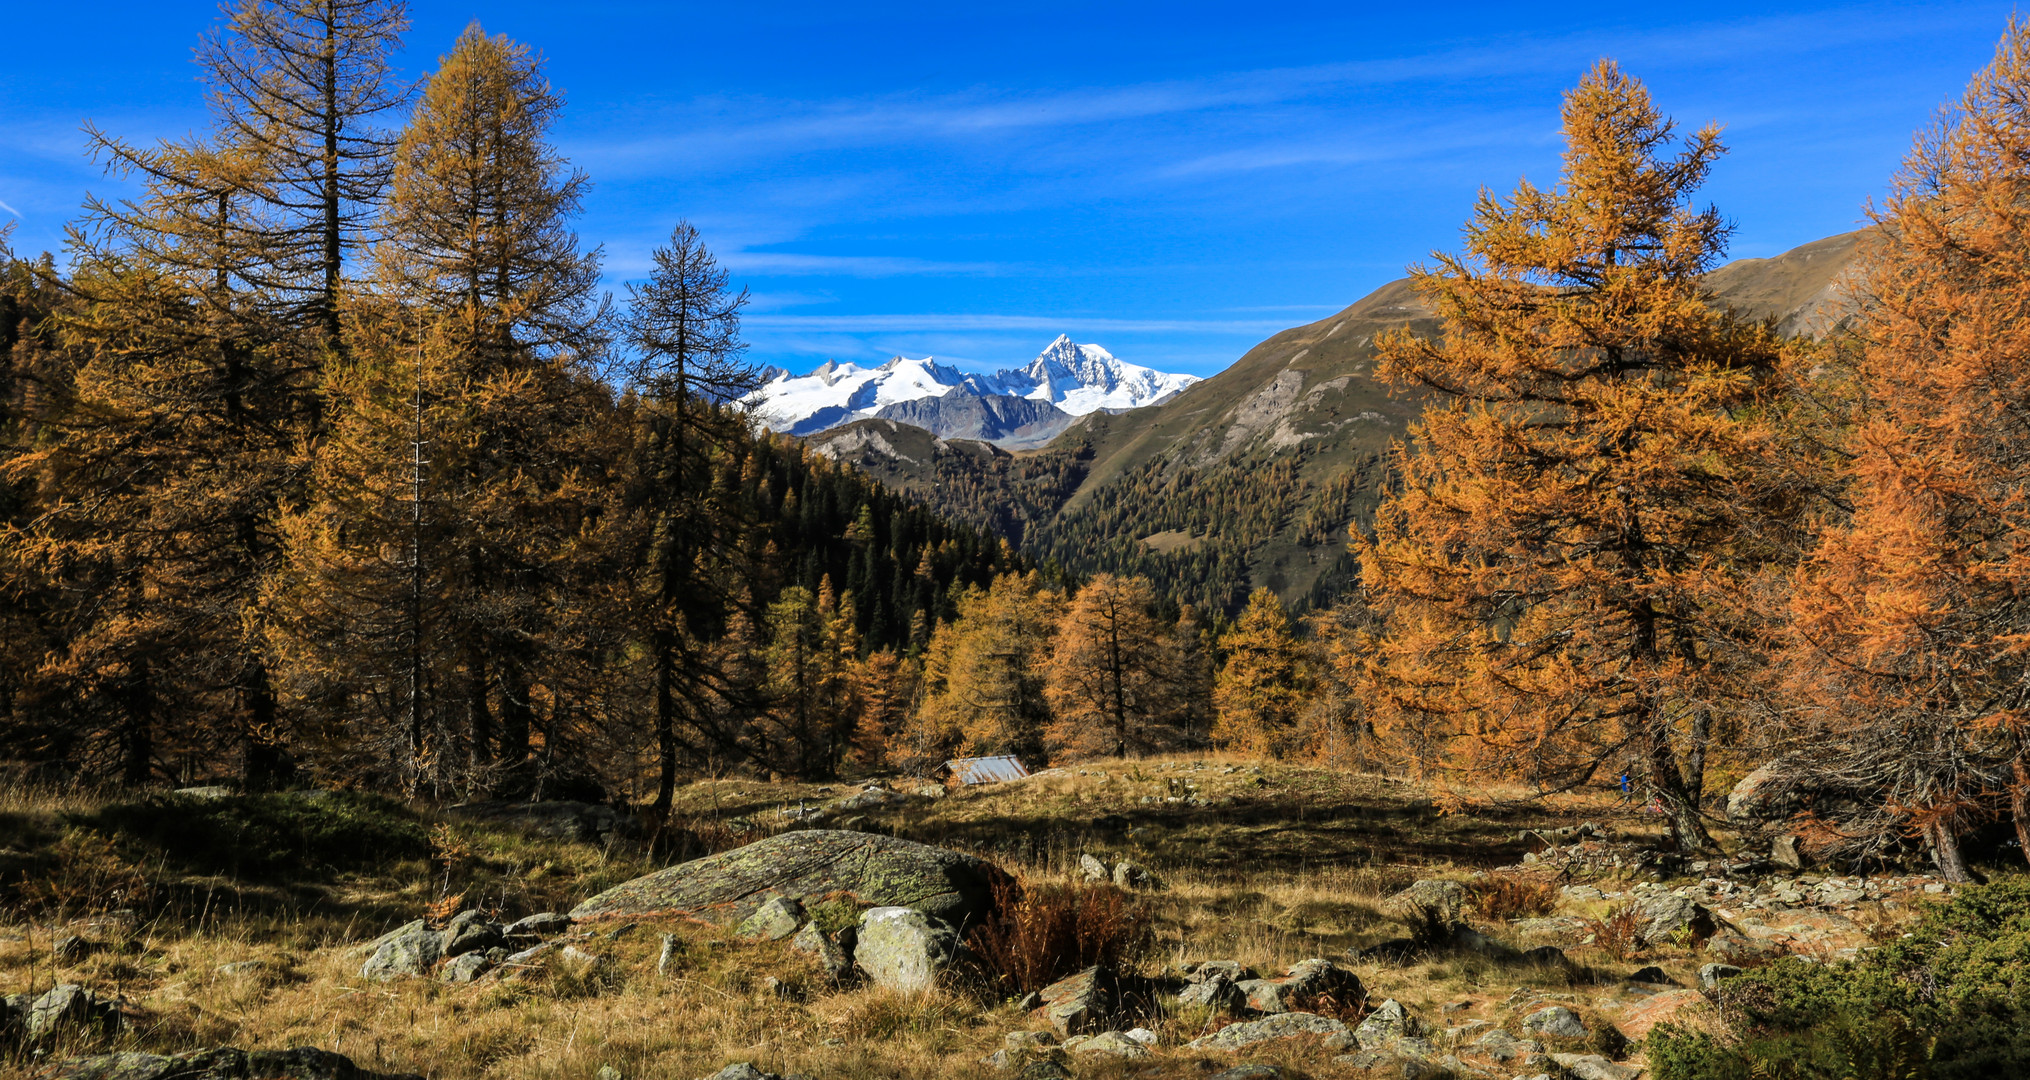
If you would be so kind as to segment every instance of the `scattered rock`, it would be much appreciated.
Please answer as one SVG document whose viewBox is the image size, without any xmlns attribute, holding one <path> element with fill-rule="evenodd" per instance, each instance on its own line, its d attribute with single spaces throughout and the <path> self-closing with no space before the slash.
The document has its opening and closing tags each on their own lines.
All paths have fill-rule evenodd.
<svg viewBox="0 0 2030 1080">
<path fill-rule="evenodd" d="M 219 975 L 231 977 L 258 973 L 267 966 L 265 962 L 260 960 L 246 960 L 219 965 L 214 972 Z"/>
<path fill-rule="evenodd" d="M 1211 1035 L 1194 1040 L 1186 1045 L 1186 1049 L 1233 1051 L 1265 1041 L 1313 1035 L 1322 1037 L 1350 1033 L 1346 1025 L 1339 1020 L 1303 1012 L 1288 1012 L 1253 1021 L 1246 1021 L 1230 1025 Z"/>
<path fill-rule="evenodd" d="M 546 938 L 559 935 L 569 930 L 573 922 L 569 916 L 552 912 L 544 912 L 526 916 L 503 928 L 502 935 L 508 938 Z"/>
<path fill-rule="evenodd" d="M 1354 1039 L 1362 1049 L 1379 1052 L 1391 1051 L 1402 1040 L 1419 1038 L 1426 1034 L 1425 1025 L 1411 1014 L 1396 1000 L 1388 999 L 1370 1013 L 1352 1033 Z"/>
<path fill-rule="evenodd" d="M 909 907 L 882 906 L 863 911 L 853 954 L 855 965 L 877 984 L 895 990 L 914 992 L 930 989 L 938 975 L 955 960 L 959 945 L 957 933 L 943 920 Z"/>
<path fill-rule="evenodd" d="M 1744 973 L 1744 969 L 1733 965 L 1721 963 L 1710 963 L 1701 967 L 1698 974 L 1701 987 L 1706 990 L 1715 990 L 1721 981 Z"/>
<path fill-rule="evenodd" d="M 624 1080 L 623 1074 L 616 1067 L 609 1065 L 602 1065 L 598 1071 L 596 1080 Z"/>
<path fill-rule="evenodd" d="M 1214 1074 L 1209 1080 L 1287 1080 L 1294 1075 L 1281 1067 L 1259 1063 L 1250 1063 L 1236 1066 Z"/>
<path fill-rule="evenodd" d="M 1551 1059 L 1564 1069 L 1566 1073 L 1577 1080 L 1635 1080 L 1641 1073 L 1640 1069 L 1616 1064 L 1599 1055 L 1564 1054 L 1550 1054 Z"/>
<path fill-rule="evenodd" d="M 1801 838 L 1794 834 L 1787 834 L 1776 837 L 1771 843 L 1769 860 L 1774 866 L 1791 871 L 1799 871 L 1807 868 L 1808 864 Z"/>
<path fill-rule="evenodd" d="M 586 969 L 598 967 L 604 963 L 604 959 L 602 955 L 582 950 L 574 945 L 568 945 L 563 947 L 560 953 L 561 958 L 568 963 Z"/>
<path fill-rule="evenodd" d="M 1275 979 L 1245 980 L 1235 985 L 1246 995 L 1247 1006 L 1257 1011 L 1271 1013 L 1306 1011 L 1317 1008 L 1329 1000 L 1340 1005 L 1354 1005 L 1364 1000 L 1365 992 L 1357 975 L 1325 959 L 1308 959 L 1290 967 L 1284 976 Z"/>
<path fill-rule="evenodd" d="M 378 981 L 389 981 L 397 978 L 419 976 L 427 974 L 443 956 L 445 940 L 443 933 L 431 930 L 420 920 L 400 928 L 379 940 L 378 945 L 361 969 L 361 977 Z"/>
<path fill-rule="evenodd" d="M 173 794 L 196 799 L 215 800 L 233 797 L 236 793 L 231 787 L 220 785 L 202 785 L 173 790 Z"/>
<path fill-rule="evenodd" d="M 1657 985 L 1671 985 L 1672 982 L 1664 971 L 1659 967 L 1652 965 L 1638 970 L 1629 976 L 1629 981 L 1633 982 Z"/>
<path fill-rule="evenodd" d="M 79 984 L 66 983 L 57 985 L 36 999 L 26 1008 L 25 1031 L 29 1040 L 38 1040 L 51 1035 L 64 1028 L 90 1025 L 117 1026 L 119 1015 L 116 1003 L 101 999 Z"/>
<path fill-rule="evenodd" d="M 130 1052 L 74 1058 L 58 1063 L 48 1075 L 49 1080 L 422 1080 L 413 1074 L 383 1074 L 360 1069 L 344 1056 L 308 1047 L 277 1051 L 247 1051 L 227 1047 L 169 1056 Z"/>
<path fill-rule="evenodd" d="M 1786 820 L 1802 806 L 1788 783 L 1788 761 L 1778 759 L 1751 771 L 1731 789 L 1727 802 L 1727 817 L 1730 823 L 1751 828 L 1763 827 Z"/>
<path fill-rule="evenodd" d="M 1521 962 L 1535 966 L 1546 967 L 1568 967 L 1573 964 L 1563 950 L 1555 946 L 1547 945 L 1527 950 L 1520 955 Z"/>
<path fill-rule="evenodd" d="M 739 923 L 774 896 L 828 896 L 841 893 L 863 905 L 908 907 L 956 926 L 976 926 L 990 909 L 993 885 L 1006 874 L 976 857 L 882 835 L 836 830 L 805 830 L 785 833 L 736 849 L 688 862 L 630 881 L 584 901 L 569 914 L 576 920 L 686 914 L 722 923 Z"/>
<path fill-rule="evenodd" d="M 1247 995 L 1225 972 L 1211 972 L 1201 979 L 1195 978 L 1184 987 L 1178 998 L 1180 1004 L 1185 1006 L 1202 1005 L 1230 1014 L 1237 1014 L 1247 1008 Z"/>
<path fill-rule="evenodd" d="M 1145 868 L 1134 862 L 1123 860 L 1113 868 L 1112 877 L 1113 884 L 1123 889 L 1144 891 L 1158 889 L 1162 886 L 1159 878 Z"/>
<path fill-rule="evenodd" d="M 1160 1042 L 1160 1038 L 1156 1032 L 1144 1027 L 1135 1027 L 1123 1033 L 1129 1038 L 1145 1046 L 1155 1046 Z"/>
<path fill-rule="evenodd" d="M 752 914 L 740 923 L 737 933 L 744 937 L 775 941 L 795 935 L 805 919 L 805 909 L 800 901 L 792 897 L 776 896 L 766 901 Z"/>
<path fill-rule="evenodd" d="M 442 952 L 445 957 L 455 957 L 500 946 L 504 943 L 500 926 L 487 921 L 479 912 L 466 911 L 454 917 L 443 932 Z"/>
<path fill-rule="evenodd" d="M 1684 938 L 1701 939 L 1710 937 L 1718 928 L 1709 909 L 1689 898 L 1675 893 L 1667 893 L 1641 902 L 1638 910 L 1644 922 L 1641 935 L 1643 942 L 1654 945 Z"/>
<path fill-rule="evenodd" d="M 1111 872 L 1105 863 L 1089 853 L 1080 855 L 1079 868 L 1086 882 L 1093 883 L 1108 882 L 1112 880 Z"/>
<path fill-rule="evenodd" d="M 659 977 L 667 975 L 670 967 L 674 962 L 681 950 L 681 940 L 676 934 L 663 934 L 656 969 Z"/>
<path fill-rule="evenodd" d="M 1570 1039 L 1585 1038 L 1587 1030 L 1576 1012 L 1563 1006 L 1549 1006 L 1531 1013 L 1522 1022 L 1523 1029 L 1530 1034 Z"/>
<path fill-rule="evenodd" d="M 487 952 L 467 952 L 450 960 L 438 971 L 438 978 L 445 983 L 468 983 L 477 979 L 495 966 L 496 961 L 490 958 Z"/>
<path fill-rule="evenodd" d="M 729 1064 L 703 1080 L 782 1080 L 777 1075 L 763 1072 L 747 1062 Z"/>
<path fill-rule="evenodd" d="M 1137 1059 L 1148 1058 L 1153 1055 L 1147 1046 L 1119 1031 L 1107 1031 L 1096 1035 L 1076 1037 L 1065 1041 L 1064 1048 L 1069 1053 L 1082 1056 L 1089 1055 L 1126 1059 Z"/>
<path fill-rule="evenodd" d="M 1482 1035 L 1471 1044 L 1471 1048 L 1478 1053 L 1504 1063 L 1543 1053 L 1545 1048 L 1539 1041 L 1519 1039 L 1504 1029 L 1496 1028 Z"/>
<path fill-rule="evenodd" d="M 1099 964 L 1041 989 L 1040 996 L 1045 1018 L 1060 1037 L 1087 1033 L 1102 1029 L 1119 1007 L 1119 979 L 1114 970 Z"/>
<path fill-rule="evenodd" d="M 1200 963 L 1191 968 L 1187 975 L 1187 980 L 1196 983 L 1215 977 L 1223 977 L 1232 982 L 1237 982 L 1255 977 L 1254 972 L 1249 968 L 1235 960 L 1208 960 Z"/>
<path fill-rule="evenodd" d="M 823 932 L 814 920 L 806 924 L 792 937 L 791 946 L 793 950 L 813 956 L 817 959 L 828 977 L 835 981 L 842 981 L 850 975 L 853 965 L 853 960 L 849 952 L 842 944 Z"/>
</svg>

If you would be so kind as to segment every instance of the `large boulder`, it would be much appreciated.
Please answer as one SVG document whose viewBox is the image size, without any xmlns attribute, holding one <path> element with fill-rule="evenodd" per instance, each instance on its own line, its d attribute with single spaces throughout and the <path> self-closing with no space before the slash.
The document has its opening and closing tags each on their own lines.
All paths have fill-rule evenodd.
<svg viewBox="0 0 2030 1080">
<path fill-rule="evenodd" d="M 909 841 L 867 833 L 832 830 L 808 830 L 785 833 L 746 846 L 677 865 L 614 887 L 579 904 L 569 915 L 575 920 L 677 915 L 736 925 L 776 897 L 797 897 L 807 904 L 842 896 L 869 907 L 908 907 L 964 930 L 978 924 L 990 908 L 994 883 L 1006 876 L 992 865 L 975 857 Z"/>
<path fill-rule="evenodd" d="M 55 986 L 36 999 L 27 1007 L 24 1027 L 29 1040 L 37 1040 L 54 1035 L 64 1029 L 91 1025 L 116 1026 L 119 1016 L 116 1003 L 101 999 L 89 990 L 77 984 L 66 983 Z"/>
<path fill-rule="evenodd" d="M 931 989 L 938 975 L 958 959 L 958 936 L 949 924 L 914 909 L 896 906 L 882 906 L 863 911 L 853 955 L 855 964 L 876 984 L 896 990 L 912 992 Z"/>
<path fill-rule="evenodd" d="M 1718 927 L 1711 910 L 1688 897 L 1672 894 L 1665 894 L 1642 901 L 1637 909 L 1643 923 L 1640 934 L 1645 943 L 1655 945 L 1682 938 L 1704 940 L 1713 936 Z"/>
</svg>

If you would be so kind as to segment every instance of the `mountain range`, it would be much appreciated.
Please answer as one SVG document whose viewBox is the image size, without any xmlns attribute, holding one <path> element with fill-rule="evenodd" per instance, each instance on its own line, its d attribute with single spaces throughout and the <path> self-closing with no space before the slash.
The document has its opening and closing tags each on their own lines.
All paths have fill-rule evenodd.
<svg viewBox="0 0 2030 1080">
<path fill-rule="evenodd" d="M 941 512 L 993 529 L 1032 557 L 1081 573 L 1104 571 L 1147 575 L 1171 595 L 1210 611 L 1234 611 L 1254 587 L 1268 586 L 1293 603 L 1324 602 L 1350 584 L 1357 571 L 1346 545 L 1347 527 L 1371 514 L 1386 476 L 1386 452 L 1422 411 L 1418 394 L 1393 391 L 1372 376 L 1375 336 L 1394 327 L 1434 335 L 1440 322 L 1406 280 L 1395 280 L 1326 319 L 1278 333 L 1248 351 L 1227 369 L 1149 407 L 1118 413 L 1096 410 L 1074 420 L 1044 448 L 1016 452 L 888 418 L 856 420 L 809 437 L 812 448 L 925 500 Z M 1845 285 L 1862 232 L 1824 238 L 1773 258 L 1736 260 L 1707 276 L 1715 303 L 1773 321 L 1781 332 L 1822 336 L 1840 328 L 1856 310 Z"/>
<path fill-rule="evenodd" d="M 803 377 L 778 371 L 745 400 L 758 424 L 782 434 L 806 436 L 861 419 L 889 419 L 919 427 L 941 437 L 979 439 L 1011 449 L 1044 446 L 1081 417 L 1098 412 L 1119 412 L 1161 404 L 1199 380 L 1196 376 L 1166 373 L 1121 361 L 1097 344 L 1076 344 L 1061 334 L 1025 367 L 971 375 L 930 358 L 918 360 L 898 356 L 875 368 L 829 361 Z"/>
</svg>

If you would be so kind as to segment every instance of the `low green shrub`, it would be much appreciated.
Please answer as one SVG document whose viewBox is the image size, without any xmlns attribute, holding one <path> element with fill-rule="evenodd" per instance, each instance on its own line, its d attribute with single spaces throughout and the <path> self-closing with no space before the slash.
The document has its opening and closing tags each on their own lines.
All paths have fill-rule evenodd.
<svg viewBox="0 0 2030 1080">
<path fill-rule="evenodd" d="M 1907 937 L 1853 962 L 1816 965 L 1791 958 L 1725 981 L 1716 997 L 1734 1037 L 1729 1041 L 1660 1024 L 1647 1041 L 1650 1066 L 1657 1080 L 1982 1080 L 1989 1077 L 2030 1076 L 2030 878 L 2015 877 L 1967 890 L 1925 916 Z"/>
<path fill-rule="evenodd" d="M 92 814 L 77 816 L 76 823 L 161 855 L 179 867 L 193 872 L 274 877 L 366 869 L 429 855 L 428 833 L 418 816 L 398 802 L 378 796 L 343 792 L 287 792 L 208 798 L 174 794 L 109 805 Z"/>
</svg>

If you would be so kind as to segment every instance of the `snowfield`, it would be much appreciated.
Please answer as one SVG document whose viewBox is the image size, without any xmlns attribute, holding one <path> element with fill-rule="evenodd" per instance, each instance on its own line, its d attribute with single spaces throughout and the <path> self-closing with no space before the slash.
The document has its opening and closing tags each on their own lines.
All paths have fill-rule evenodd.
<svg viewBox="0 0 2030 1080">
<path fill-rule="evenodd" d="M 1073 417 L 1101 410 L 1120 411 L 1159 403 L 1199 380 L 1196 376 L 1166 373 L 1121 361 L 1096 344 L 1076 344 L 1061 334 L 1027 366 L 986 375 L 965 373 L 933 360 L 897 357 L 877 367 L 867 368 L 830 361 L 804 376 L 778 375 L 745 399 L 757 423 L 782 434 L 803 435 L 874 415 L 891 404 L 958 393 L 984 397 L 1005 395 L 1047 402 Z"/>
</svg>

